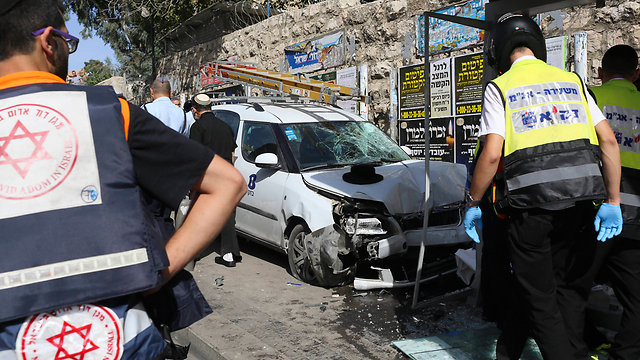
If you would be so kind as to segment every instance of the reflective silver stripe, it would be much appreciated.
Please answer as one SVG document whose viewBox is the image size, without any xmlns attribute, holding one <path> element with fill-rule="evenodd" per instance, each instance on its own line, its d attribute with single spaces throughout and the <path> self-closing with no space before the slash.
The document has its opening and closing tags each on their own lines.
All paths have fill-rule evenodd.
<svg viewBox="0 0 640 360">
<path fill-rule="evenodd" d="M 627 193 L 620 193 L 620 196 L 621 204 L 626 205 L 637 207 L 640 207 L 640 196 L 638 195 L 631 194 Z"/>
<path fill-rule="evenodd" d="M 507 180 L 507 185 L 509 190 L 514 190 L 537 184 L 565 180 L 602 175 L 597 164 L 586 164 L 572 167 L 565 167 L 538 171 L 517 176 Z"/>
<path fill-rule="evenodd" d="M 78 275 L 119 268 L 144 263 L 148 261 L 147 250 L 144 248 L 129 251 L 72 260 L 3 273 L 0 273 L 0 290 L 11 288 Z"/>
<path fill-rule="evenodd" d="M 142 302 L 141 302 L 132 308 L 126 311 L 124 318 L 119 319 L 124 323 L 123 329 L 124 341 L 125 345 L 134 339 L 141 333 L 148 328 L 153 324 L 152 320 L 149 317 Z"/>
</svg>

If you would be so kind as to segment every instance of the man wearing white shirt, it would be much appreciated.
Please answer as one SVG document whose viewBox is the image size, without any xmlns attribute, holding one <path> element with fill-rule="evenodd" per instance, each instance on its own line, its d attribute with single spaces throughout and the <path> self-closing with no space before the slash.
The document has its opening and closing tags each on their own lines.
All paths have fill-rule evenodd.
<svg viewBox="0 0 640 360">
<path fill-rule="evenodd" d="M 620 158 L 615 137 L 601 112 L 586 92 L 582 82 L 578 76 L 545 64 L 546 56 L 545 40 L 538 25 L 529 18 L 518 14 L 507 14 L 500 18 L 494 28 L 488 52 L 489 62 L 501 75 L 486 87 L 479 134 L 483 144 L 482 152 L 478 159 L 467 201 L 468 209 L 465 218 L 465 230 L 474 241 L 480 242 L 474 224 L 481 225 L 480 199 L 494 182 L 492 201 L 496 210 L 505 216 L 512 266 L 521 307 L 508 319 L 497 346 L 497 359 L 518 359 L 530 332 L 536 341 L 545 360 L 583 359 L 573 351 L 581 328 L 568 329 L 564 326 L 569 323 L 573 326 L 584 313 L 584 295 L 573 289 L 571 280 L 587 270 L 580 241 L 596 241 L 579 235 L 582 230 L 595 237 L 594 224 L 598 240 L 605 241 L 622 231 L 622 218 L 619 204 Z M 604 200 L 593 220 L 593 202 Z"/>
</svg>

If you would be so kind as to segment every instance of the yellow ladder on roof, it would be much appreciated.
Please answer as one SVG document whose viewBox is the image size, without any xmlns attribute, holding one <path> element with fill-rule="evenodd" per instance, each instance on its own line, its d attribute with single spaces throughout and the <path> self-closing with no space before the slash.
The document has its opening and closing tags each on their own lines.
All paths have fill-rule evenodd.
<svg viewBox="0 0 640 360">
<path fill-rule="evenodd" d="M 311 79 L 257 68 L 251 64 L 247 63 L 222 61 L 216 61 L 211 64 L 215 65 L 212 77 L 275 92 L 285 95 L 289 94 L 307 98 L 331 104 L 335 104 L 335 100 L 352 100 L 369 103 L 369 98 L 359 94 L 359 89 L 329 83 Z"/>
</svg>

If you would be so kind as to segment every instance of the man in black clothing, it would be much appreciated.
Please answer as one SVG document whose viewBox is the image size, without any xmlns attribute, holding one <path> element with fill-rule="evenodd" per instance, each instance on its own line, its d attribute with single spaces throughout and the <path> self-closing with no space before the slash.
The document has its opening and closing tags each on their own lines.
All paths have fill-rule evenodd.
<svg viewBox="0 0 640 360">
<path fill-rule="evenodd" d="M 211 101 L 207 94 L 199 94 L 193 100 L 192 107 L 196 121 L 191 128 L 190 137 L 197 142 L 208 147 L 230 163 L 234 163 L 234 151 L 237 146 L 232 128 L 226 123 L 216 117 L 211 110 Z M 221 244 L 221 249 L 220 253 L 223 257 L 216 257 L 215 261 L 220 264 L 230 267 L 234 267 L 242 258 L 240 254 L 239 247 L 235 230 L 235 210 L 220 234 Z"/>
</svg>

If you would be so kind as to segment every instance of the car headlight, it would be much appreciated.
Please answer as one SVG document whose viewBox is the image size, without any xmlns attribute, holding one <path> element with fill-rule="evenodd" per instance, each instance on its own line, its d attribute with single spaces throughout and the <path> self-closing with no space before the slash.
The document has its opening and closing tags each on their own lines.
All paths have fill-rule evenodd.
<svg viewBox="0 0 640 360">
<path fill-rule="evenodd" d="M 382 228 L 382 223 L 379 219 L 375 218 L 347 218 L 345 224 L 345 230 L 348 234 L 353 235 L 382 235 L 388 232 Z"/>
</svg>

